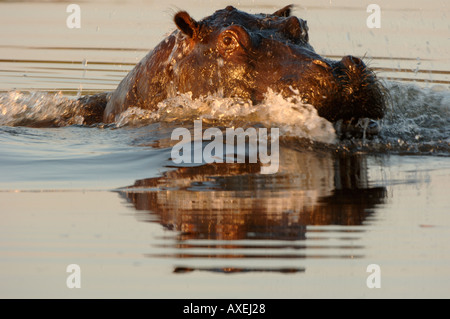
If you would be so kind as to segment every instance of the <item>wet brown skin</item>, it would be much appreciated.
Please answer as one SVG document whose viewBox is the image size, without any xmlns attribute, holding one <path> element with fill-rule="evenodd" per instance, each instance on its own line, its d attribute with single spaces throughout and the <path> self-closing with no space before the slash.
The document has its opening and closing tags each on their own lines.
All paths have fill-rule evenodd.
<svg viewBox="0 0 450 319">
<path fill-rule="evenodd" d="M 352 56 L 345 56 L 339 61 L 332 61 L 317 54 L 309 43 L 307 22 L 291 15 L 292 6 L 288 6 L 272 14 L 249 14 L 229 6 L 197 22 L 186 12 L 178 12 L 173 18 L 178 29 L 165 39 L 137 64 L 133 70 L 125 77 L 113 93 L 99 95 L 106 105 L 103 116 L 103 122 L 108 123 L 114 122 L 116 116 L 132 106 L 148 109 L 156 109 L 158 103 L 179 93 L 192 92 L 194 98 L 209 94 L 217 94 L 227 97 L 237 97 L 251 101 L 255 104 L 261 102 L 269 88 L 286 96 L 296 96 L 303 102 L 310 103 L 317 108 L 319 115 L 333 122 L 361 118 L 379 119 L 384 116 L 385 102 L 384 92 L 375 75 L 360 59 Z M 91 99 L 97 103 L 99 99 Z M 92 111 L 92 105 L 87 108 Z"/>
</svg>

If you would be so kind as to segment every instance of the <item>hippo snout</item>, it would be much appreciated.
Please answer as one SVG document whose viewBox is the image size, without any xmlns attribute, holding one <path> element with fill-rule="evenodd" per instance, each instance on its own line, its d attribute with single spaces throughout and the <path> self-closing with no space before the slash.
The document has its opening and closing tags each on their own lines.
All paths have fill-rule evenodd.
<svg viewBox="0 0 450 319">
<path fill-rule="evenodd" d="M 345 68 L 350 69 L 358 67 L 365 68 L 366 68 L 365 64 L 362 61 L 362 60 L 356 57 L 349 55 L 344 57 L 343 57 L 340 62 Z"/>
<path fill-rule="evenodd" d="M 384 94 L 385 90 L 372 70 L 358 57 L 348 55 L 337 61 L 332 61 L 324 59 L 316 59 L 312 61 L 310 79 L 305 82 L 312 87 L 311 93 L 306 95 L 306 101 L 315 106 L 318 110 L 319 115 L 333 122 L 340 120 L 349 120 L 363 118 L 379 119 L 384 116 L 386 100 Z"/>
</svg>

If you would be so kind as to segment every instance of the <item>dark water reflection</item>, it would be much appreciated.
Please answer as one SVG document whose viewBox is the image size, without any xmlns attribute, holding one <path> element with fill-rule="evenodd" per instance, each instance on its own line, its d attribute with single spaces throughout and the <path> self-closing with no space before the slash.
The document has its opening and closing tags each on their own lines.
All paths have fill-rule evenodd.
<svg viewBox="0 0 450 319">
<path fill-rule="evenodd" d="M 280 172 L 272 175 L 259 174 L 260 164 L 209 164 L 196 167 L 185 167 L 166 172 L 162 177 L 137 180 L 134 185 L 124 189 L 120 192 L 136 209 L 147 213 L 138 215 L 143 220 L 158 221 L 163 227 L 177 232 L 176 240 L 166 240 L 158 246 L 165 253 L 159 254 L 149 254 L 149 257 L 172 258 L 178 262 L 189 261 L 188 265 L 175 266 L 174 272 L 207 271 L 228 273 L 262 271 L 290 273 L 305 271 L 304 267 L 290 264 L 286 267 L 285 261 L 309 258 L 358 258 L 364 256 L 364 247 L 357 243 L 364 233 L 364 227 L 355 227 L 363 224 L 366 219 L 374 213 L 376 206 L 385 202 L 386 192 L 385 187 L 371 187 L 368 178 L 367 158 L 363 155 L 335 154 L 331 152 L 302 152 L 282 147 L 280 155 Z M 240 262 L 230 266 L 232 260 Z M 282 267 L 274 261 L 282 261 Z M 333 225 L 337 227 L 315 227 Z M 211 260 L 218 261 L 210 266 Z M 241 264 L 246 260 L 251 262 Z"/>
</svg>

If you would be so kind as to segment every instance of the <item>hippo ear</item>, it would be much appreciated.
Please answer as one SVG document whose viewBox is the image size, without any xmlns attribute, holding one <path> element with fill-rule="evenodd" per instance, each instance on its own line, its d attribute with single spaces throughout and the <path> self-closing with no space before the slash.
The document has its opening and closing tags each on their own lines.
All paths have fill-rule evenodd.
<svg viewBox="0 0 450 319">
<path fill-rule="evenodd" d="M 190 16 L 187 12 L 183 11 L 177 13 L 174 17 L 174 21 L 178 28 L 185 34 L 191 38 L 193 38 L 197 36 L 198 31 L 199 27 L 197 22 L 193 19 Z"/>
<path fill-rule="evenodd" d="M 289 17 L 291 13 L 291 11 L 293 7 L 293 5 L 291 4 L 273 13 L 273 15 L 281 17 Z"/>
</svg>

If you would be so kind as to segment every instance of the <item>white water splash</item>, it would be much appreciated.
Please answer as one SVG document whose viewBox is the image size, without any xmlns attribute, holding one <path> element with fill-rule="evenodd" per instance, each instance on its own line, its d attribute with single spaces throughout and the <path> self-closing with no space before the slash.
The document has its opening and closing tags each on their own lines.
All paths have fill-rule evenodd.
<svg viewBox="0 0 450 319">
<path fill-rule="evenodd" d="M 74 111 L 78 106 L 76 102 L 66 97 L 61 93 L 31 92 L 10 91 L 10 92 L 0 94 L 0 125 L 5 126 L 32 126 L 33 123 L 44 122 L 51 122 L 55 125 L 62 126 L 77 124 L 83 124 L 84 118 L 76 115 Z"/>
<path fill-rule="evenodd" d="M 212 95 L 193 99 L 191 93 L 180 94 L 163 102 L 159 103 L 158 110 L 153 111 L 131 108 L 124 112 L 118 117 L 116 122 L 117 126 L 134 125 L 143 125 L 154 121 L 169 122 L 186 122 L 198 119 L 204 119 L 222 126 L 235 127 L 244 126 L 249 123 L 260 124 L 267 127 L 278 128 L 283 136 L 291 136 L 303 138 L 325 143 L 336 143 L 336 134 L 332 124 L 317 114 L 317 110 L 311 105 L 298 102 L 293 98 L 284 98 L 279 94 L 269 90 L 266 94 L 263 102 L 257 105 L 242 100 L 230 98 L 223 98 Z"/>
<path fill-rule="evenodd" d="M 383 121 L 383 127 L 378 138 L 382 144 L 389 145 L 393 148 L 411 152 L 426 151 L 432 152 L 437 149 L 450 150 L 450 91 L 442 86 L 438 86 L 431 88 L 420 88 L 414 85 L 408 84 L 402 84 L 395 82 L 389 82 L 386 86 L 389 91 L 391 98 L 391 104 Z"/>
<path fill-rule="evenodd" d="M 157 110 L 151 111 L 138 108 L 130 108 L 118 116 L 114 125 L 118 127 L 130 126 L 134 127 L 157 123 L 167 123 L 176 127 L 192 124 L 195 119 L 202 119 L 208 124 L 220 127 L 236 127 L 259 126 L 279 128 L 281 136 L 291 136 L 329 144 L 342 148 L 353 149 L 374 152 L 403 152 L 419 154 L 430 153 L 450 154 L 450 92 L 446 87 L 422 88 L 414 85 L 396 82 L 385 82 L 391 98 L 391 103 L 381 124 L 381 132 L 371 140 L 361 138 L 336 142 L 336 134 L 332 124 L 319 116 L 313 106 L 300 103 L 292 98 L 284 98 L 279 94 L 268 91 L 263 102 L 257 105 L 242 100 L 211 95 L 195 99 L 189 94 L 180 94 L 159 104 Z M 60 93 L 30 92 L 11 91 L 6 93 L 0 93 L 0 126 L 64 126 L 76 124 L 81 125 L 85 119 L 77 114 L 80 106 L 73 98 L 69 98 Z M 34 125 L 39 122 L 43 125 Z"/>
</svg>

